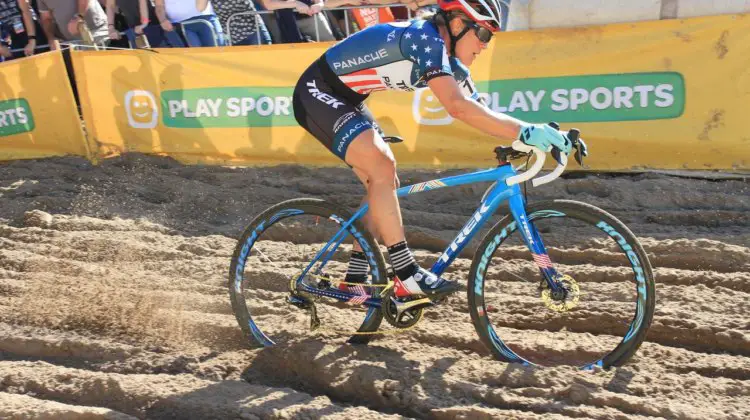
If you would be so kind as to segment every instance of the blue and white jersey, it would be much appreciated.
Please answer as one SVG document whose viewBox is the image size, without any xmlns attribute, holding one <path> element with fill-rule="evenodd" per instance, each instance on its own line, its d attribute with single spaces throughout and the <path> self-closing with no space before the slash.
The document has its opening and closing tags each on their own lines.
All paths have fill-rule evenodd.
<svg viewBox="0 0 750 420">
<path fill-rule="evenodd" d="M 374 91 L 387 90 L 413 91 L 418 88 L 427 87 L 427 82 L 433 78 L 446 75 L 454 77 L 461 87 L 466 96 L 477 99 L 478 95 L 470 77 L 469 71 L 457 58 L 449 56 L 444 42 L 436 26 L 429 20 L 414 20 L 406 22 L 396 22 L 374 25 L 352 35 L 330 48 L 325 54 L 326 62 L 343 83 L 357 93 L 366 95 Z"/>
</svg>

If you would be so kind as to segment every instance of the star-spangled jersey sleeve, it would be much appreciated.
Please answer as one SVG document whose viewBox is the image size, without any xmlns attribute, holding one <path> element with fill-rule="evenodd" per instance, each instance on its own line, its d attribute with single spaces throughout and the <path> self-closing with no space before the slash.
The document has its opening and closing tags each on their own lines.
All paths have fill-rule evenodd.
<svg viewBox="0 0 750 420">
<path fill-rule="evenodd" d="M 372 92 L 386 89 L 408 91 L 426 87 L 429 80 L 441 76 L 451 76 L 461 85 L 469 76 L 469 70 L 454 57 L 449 57 L 443 40 L 432 21 L 418 19 L 406 22 L 394 22 L 376 25 L 360 31 L 341 41 L 329 49 L 325 54 L 326 61 L 332 70 L 347 87 L 360 94 L 367 95 Z"/>
<path fill-rule="evenodd" d="M 413 79 L 417 82 L 427 82 L 435 77 L 444 76 L 453 76 L 453 72 L 444 41 L 440 36 L 439 32 L 435 26 L 430 22 L 422 20 L 417 20 L 406 29 L 402 35 L 400 44 L 403 55 L 413 63 Z"/>
</svg>

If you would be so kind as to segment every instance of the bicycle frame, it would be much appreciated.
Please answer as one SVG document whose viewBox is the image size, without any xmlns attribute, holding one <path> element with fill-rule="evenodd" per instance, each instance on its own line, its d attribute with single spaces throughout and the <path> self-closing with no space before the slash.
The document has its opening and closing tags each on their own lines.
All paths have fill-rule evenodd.
<svg viewBox="0 0 750 420">
<path fill-rule="evenodd" d="M 521 227 L 522 236 L 536 263 L 551 289 L 556 292 L 560 286 L 556 283 L 557 274 L 548 256 L 542 241 L 535 227 L 528 220 L 525 208 L 525 201 L 519 185 L 508 186 L 505 180 L 517 174 L 516 170 L 508 163 L 495 168 L 428 181 L 399 188 L 397 192 L 398 197 L 444 188 L 483 182 L 494 182 L 483 196 L 479 206 L 431 268 L 431 272 L 440 276 L 462 251 L 484 224 L 497 210 L 504 201 L 508 201 L 510 211 L 517 225 Z M 304 291 L 316 295 L 334 298 L 343 301 L 349 301 L 354 295 L 343 291 L 331 289 L 318 289 L 307 285 L 302 282 L 317 261 L 322 261 L 318 270 L 323 268 L 346 237 L 348 228 L 357 220 L 363 217 L 370 207 L 365 204 L 347 221 L 343 222 L 341 227 L 331 240 L 322 248 L 297 279 L 297 285 L 302 287 Z M 361 303 L 367 306 L 380 306 L 380 298 L 374 296 Z"/>
</svg>

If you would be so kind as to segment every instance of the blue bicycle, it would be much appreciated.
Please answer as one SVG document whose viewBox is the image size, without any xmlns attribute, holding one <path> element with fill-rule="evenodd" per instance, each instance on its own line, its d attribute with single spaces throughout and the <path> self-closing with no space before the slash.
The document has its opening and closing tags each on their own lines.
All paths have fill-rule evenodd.
<svg viewBox="0 0 750 420">
<path fill-rule="evenodd" d="M 504 216 L 483 236 L 472 258 L 467 289 L 469 314 L 480 338 L 493 355 L 503 361 L 542 366 L 565 364 L 584 368 L 617 366 L 626 362 L 642 344 L 653 317 L 655 302 L 654 276 L 647 254 L 633 233 L 611 214 L 588 204 L 563 199 L 527 204 L 520 185 L 529 180 L 535 186 L 555 180 L 567 166 L 567 156 L 553 149 L 552 154 L 559 164 L 551 173 L 537 178 L 547 154 L 516 140 L 511 147 L 495 148 L 499 167 L 398 188 L 398 197 L 448 187 L 491 181 L 477 209 L 431 267 L 432 272 L 441 276 L 488 220 L 498 213 Z M 320 335 L 345 333 L 351 343 L 367 343 L 374 335 L 409 329 L 421 320 L 425 308 L 438 304 L 425 299 L 399 298 L 393 294 L 392 275 L 379 245 L 361 221 L 369 206 L 363 205 L 354 214 L 330 202 L 317 199 L 295 199 L 276 204 L 255 218 L 244 231 L 233 254 L 229 276 L 229 289 L 234 313 L 242 330 L 253 345 L 266 346 L 296 338 L 305 330 L 317 330 Z M 369 267 L 368 283 L 362 285 L 346 284 L 343 280 L 352 241 L 357 241 L 366 254 Z M 574 146 L 576 159 L 580 165 L 587 152 L 575 129 L 567 133 Z M 531 168 L 520 174 L 509 162 L 526 157 L 527 167 L 532 154 L 536 159 Z M 383 317 L 393 328 L 381 331 Z"/>
</svg>

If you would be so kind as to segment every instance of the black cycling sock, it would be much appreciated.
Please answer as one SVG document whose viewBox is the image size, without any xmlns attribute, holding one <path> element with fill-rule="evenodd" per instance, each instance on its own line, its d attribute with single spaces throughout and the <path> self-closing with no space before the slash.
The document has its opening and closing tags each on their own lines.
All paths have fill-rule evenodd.
<svg viewBox="0 0 750 420">
<path fill-rule="evenodd" d="M 365 253 L 361 251 L 352 251 L 350 258 L 346 276 L 344 281 L 348 283 L 366 283 L 369 267 L 367 262 Z"/>
<path fill-rule="evenodd" d="M 393 268 L 398 278 L 402 280 L 408 279 L 418 271 L 419 267 L 407 245 L 406 241 L 403 241 L 388 247 L 388 251 Z"/>
</svg>

